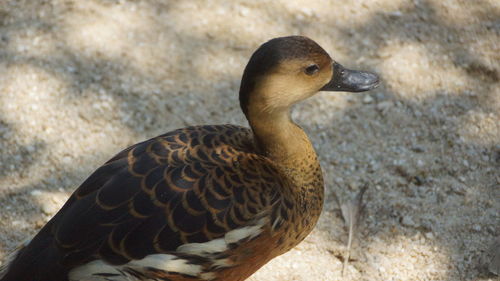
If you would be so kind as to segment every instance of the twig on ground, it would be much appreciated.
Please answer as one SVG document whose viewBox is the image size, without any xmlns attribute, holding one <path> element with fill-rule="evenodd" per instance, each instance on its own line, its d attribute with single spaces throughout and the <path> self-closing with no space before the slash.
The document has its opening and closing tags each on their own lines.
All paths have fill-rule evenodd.
<svg viewBox="0 0 500 281">
<path fill-rule="evenodd" d="M 362 213 L 364 206 L 362 202 L 363 196 L 369 186 L 366 183 L 361 189 L 354 199 L 348 201 L 340 205 L 341 213 L 347 228 L 349 232 L 346 252 L 343 263 L 341 275 L 344 276 L 345 269 L 347 266 L 350 256 L 350 252 L 354 235 L 359 222 L 359 219 Z"/>
</svg>

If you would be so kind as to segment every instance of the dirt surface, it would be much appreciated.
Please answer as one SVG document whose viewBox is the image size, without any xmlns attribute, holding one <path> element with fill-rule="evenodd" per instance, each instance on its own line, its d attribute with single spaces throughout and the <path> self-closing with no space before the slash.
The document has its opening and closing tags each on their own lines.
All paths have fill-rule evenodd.
<svg viewBox="0 0 500 281">
<path fill-rule="evenodd" d="M 109 0 L 65 1 L 1 0 L 0 8 L 0 259 L 44 225 L 77 186 L 97 167 L 124 147 L 179 127 L 198 124 L 232 123 L 246 125 L 237 100 L 241 73 L 249 57 L 258 45 L 273 37 L 295 34 L 305 35 L 317 41 L 338 61 L 348 67 L 376 71 L 384 82 L 378 89 L 364 94 L 321 93 L 296 107 L 292 116 L 308 133 L 317 149 L 325 174 L 327 200 L 321 220 L 311 235 L 294 250 L 274 260 L 251 277 L 251 281 L 286 280 L 493 280 L 497 277 L 486 268 L 494 255 L 490 249 L 500 233 L 500 1 L 481 0 L 274 1 L 131 1 Z M 347 236 L 336 199 L 343 202 L 353 197 L 365 183 L 370 187 L 365 195 L 365 214 L 356 236 L 352 257 L 344 276 L 340 275 Z"/>
</svg>

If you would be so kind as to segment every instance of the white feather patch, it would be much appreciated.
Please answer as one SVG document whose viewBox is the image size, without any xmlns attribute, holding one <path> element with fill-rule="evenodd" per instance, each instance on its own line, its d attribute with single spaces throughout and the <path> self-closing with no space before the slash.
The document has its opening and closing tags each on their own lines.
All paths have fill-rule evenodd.
<svg viewBox="0 0 500 281">
<path fill-rule="evenodd" d="M 243 239 L 251 239 L 259 235 L 262 231 L 262 227 L 263 227 L 265 223 L 265 219 L 263 218 L 258 221 L 256 225 L 239 228 L 228 232 L 225 236 L 225 240 L 227 244 L 235 243 Z"/>
<path fill-rule="evenodd" d="M 189 254 L 204 256 L 210 254 L 222 252 L 228 249 L 225 241 L 222 237 L 218 239 L 215 239 L 208 242 L 202 243 L 190 243 L 179 246 L 176 250 L 178 252 Z"/>
<path fill-rule="evenodd" d="M 218 259 L 213 262 L 212 265 L 213 268 L 220 268 L 229 267 L 233 265 L 231 261 L 229 259 L 225 258 L 223 259 Z"/>
<path fill-rule="evenodd" d="M 201 273 L 203 269 L 201 265 L 191 264 L 188 263 L 188 260 L 177 258 L 173 255 L 163 254 L 155 254 L 153 255 L 149 255 L 144 258 L 140 260 L 132 261 L 125 265 L 124 266 L 130 267 L 135 269 L 137 267 L 151 267 L 162 270 L 170 272 L 176 272 L 192 276 L 197 276 Z"/>
<path fill-rule="evenodd" d="M 213 272 L 205 272 L 207 273 L 202 273 L 200 276 L 200 278 L 209 281 L 207 280 L 212 280 L 216 278 L 216 274 Z"/>
<path fill-rule="evenodd" d="M 215 253 L 219 253 L 227 250 L 229 244 L 234 243 L 246 238 L 251 239 L 257 236 L 262 232 L 262 228 L 265 223 L 265 219 L 261 218 L 255 225 L 249 226 L 244 227 L 233 230 L 225 234 L 224 238 L 220 238 L 212 240 L 208 242 L 202 243 L 190 243 L 179 246 L 176 250 L 178 252 L 203 256 L 207 257 Z"/>
<path fill-rule="evenodd" d="M 69 276 L 70 281 L 102 281 L 106 280 L 115 281 L 128 281 L 137 280 L 136 278 L 126 273 L 125 268 L 131 268 L 140 272 L 144 272 L 144 268 L 148 267 L 169 272 L 174 272 L 200 278 L 204 280 L 212 280 L 217 276 L 212 272 L 203 272 L 203 265 L 190 264 L 188 260 L 179 258 L 173 254 L 152 254 L 140 260 L 133 260 L 126 264 L 118 266 L 111 265 L 101 260 L 93 261 L 76 268 L 70 271 Z M 224 237 L 216 239 L 203 243 L 190 243 L 179 246 L 176 251 L 180 253 L 195 255 L 209 258 L 214 254 L 228 250 L 228 245 L 244 239 L 252 239 L 258 236 L 262 231 L 262 227 L 265 225 L 266 219 L 262 218 L 254 225 L 248 226 L 229 231 Z M 229 267 L 233 264 L 227 259 L 212 259 L 212 268 L 218 268 Z M 107 276 L 97 276 L 94 274 L 110 274 Z M 108 276 L 112 274 L 116 274 L 116 276 Z"/>
<path fill-rule="evenodd" d="M 122 275 L 117 269 L 118 267 L 113 266 L 108 264 L 101 260 L 95 260 L 81 266 L 77 267 L 73 269 L 69 272 L 68 277 L 70 281 L 91 281 L 106 280 L 102 278 L 104 277 L 94 276 L 94 274 L 116 274 L 120 275 L 113 279 L 109 278 L 109 280 L 118 281 L 130 281 L 127 277 Z"/>
<path fill-rule="evenodd" d="M 126 268 L 131 268 L 140 272 L 143 272 L 145 267 L 149 267 L 168 272 L 174 272 L 195 277 L 199 275 L 202 271 L 202 265 L 189 264 L 188 260 L 177 258 L 173 255 L 163 254 L 153 254 L 155 255 L 150 255 L 140 260 L 136 260 L 120 266 L 113 266 L 101 260 L 93 261 L 72 270 L 69 274 L 69 279 L 72 281 L 93 281 L 102 280 L 125 281 L 136 280 L 136 278 L 127 274 L 123 269 Z M 119 276 L 108 276 L 104 277 L 96 276 L 96 274 L 115 274 Z"/>
<path fill-rule="evenodd" d="M 277 217 L 274 221 L 272 225 L 272 229 L 275 230 L 276 226 L 280 223 L 281 219 L 280 217 Z"/>
</svg>

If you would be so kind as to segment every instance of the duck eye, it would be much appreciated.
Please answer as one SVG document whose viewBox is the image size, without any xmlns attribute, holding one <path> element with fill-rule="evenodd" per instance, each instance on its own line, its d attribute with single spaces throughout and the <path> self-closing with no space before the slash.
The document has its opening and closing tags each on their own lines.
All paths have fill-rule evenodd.
<svg viewBox="0 0 500 281">
<path fill-rule="evenodd" d="M 304 72 L 308 75 L 310 75 L 310 76 L 318 72 L 319 70 L 319 66 L 317 64 L 313 64 L 305 68 Z"/>
</svg>

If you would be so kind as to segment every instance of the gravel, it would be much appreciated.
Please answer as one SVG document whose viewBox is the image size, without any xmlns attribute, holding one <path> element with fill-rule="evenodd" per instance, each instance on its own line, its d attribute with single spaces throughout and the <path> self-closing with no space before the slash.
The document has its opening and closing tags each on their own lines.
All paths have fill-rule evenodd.
<svg viewBox="0 0 500 281">
<path fill-rule="evenodd" d="M 35 233 L 55 214 L 75 188 L 96 168 L 124 147 L 179 127 L 197 124 L 232 123 L 246 125 L 237 100 L 241 73 L 249 57 L 258 45 L 272 37 L 301 33 L 315 39 L 338 61 L 347 67 L 374 71 L 381 75 L 382 86 L 365 94 L 321 93 L 294 108 L 293 117 L 309 134 L 319 154 L 325 174 L 327 199 L 320 222 L 311 235 L 292 251 L 272 261 L 249 280 L 494 280 L 498 272 L 500 225 L 500 24 L 500 3 L 495 0 L 467 1 L 444 0 L 310 1 L 253 1 L 67 0 L 38 1 L 22 0 L 0 1 L 0 217 L 0 262 L 20 243 Z M 337 200 L 342 203 L 353 197 L 365 183 L 370 187 L 364 196 L 365 213 L 355 238 L 350 260 L 344 276 L 340 276 L 347 237 Z"/>
</svg>

